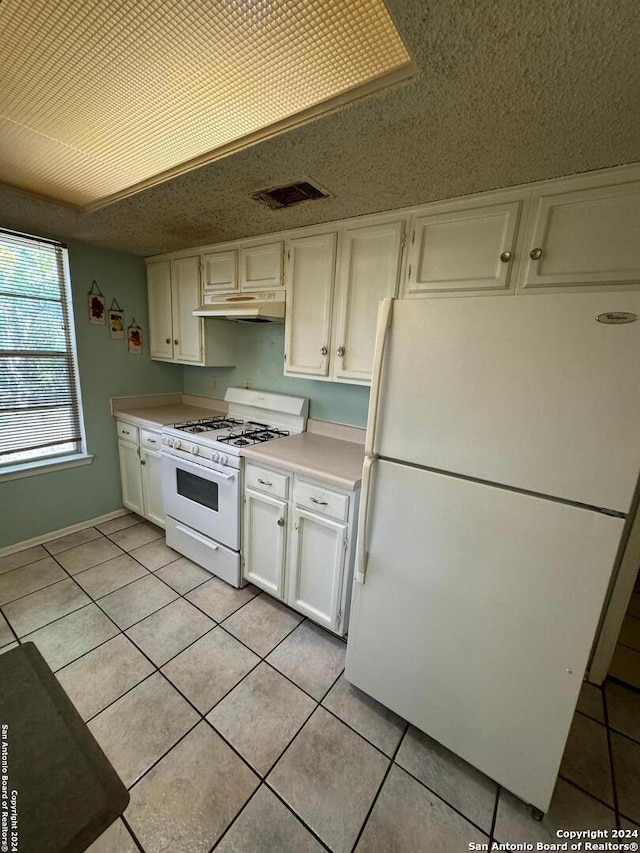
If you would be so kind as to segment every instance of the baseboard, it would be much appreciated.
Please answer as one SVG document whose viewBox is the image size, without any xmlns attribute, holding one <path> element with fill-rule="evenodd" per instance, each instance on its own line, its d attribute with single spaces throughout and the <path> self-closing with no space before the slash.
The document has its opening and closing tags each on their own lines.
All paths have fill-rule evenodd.
<svg viewBox="0 0 640 853">
<path fill-rule="evenodd" d="M 130 514 L 129 510 L 123 508 L 64 528 L 51 531 L 36 537 L 6 546 L 0 549 L 0 557 L 8 555 L 27 548 L 32 547 L 62 536 L 76 532 L 87 527 L 103 523 L 118 517 Z"/>
</svg>

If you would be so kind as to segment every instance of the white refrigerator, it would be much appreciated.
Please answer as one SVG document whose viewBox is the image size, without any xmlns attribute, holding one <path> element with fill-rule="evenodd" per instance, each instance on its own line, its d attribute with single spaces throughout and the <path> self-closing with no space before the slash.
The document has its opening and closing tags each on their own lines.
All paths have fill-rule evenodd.
<svg viewBox="0 0 640 853">
<path fill-rule="evenodd" d="M 608 586 L 624 543 L 640 469 L 640 321 L 640 292 L 399 300 L 384 300 L 380 306 L 361 501 L 356 573 L 346 659 L 346 678 L 534 807 L 547 811 Z"/>
</svg>

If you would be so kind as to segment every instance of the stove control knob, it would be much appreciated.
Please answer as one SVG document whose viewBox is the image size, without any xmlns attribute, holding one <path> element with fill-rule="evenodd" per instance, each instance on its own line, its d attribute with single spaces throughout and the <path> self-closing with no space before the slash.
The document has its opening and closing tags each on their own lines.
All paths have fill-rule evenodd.
<svg viewBox="0 0 640 853">
<path fill-rule="evenodd" d="M 175 442 L 174 441 L 172 438 L 168 437 L 166 437 L 165 440 L 165 444 L 170 447 L 173 447 Z"/>
<path fill-rule="evenodd" d="M 199 447 L 195 445 L 190 448 L 190 451 L 192 455 L 198 455 L 199 453 Z"/>
<path fill-rule="evenodd" d="M 228 457 L 225 455 L 221 455 L 220 458 L 220 463 L 224 465 L 228 464 Z"/>
<path fill-rule="evenodd" d="M 173 441 L 171 446 L 175 449 L 179 449 L 181 448 L 181 444 L 180 440 L 177 439 L 173 440 Z"/>
<path fill-rule="evenodd" d="M 211 461 L 216 462 L 218 462 L 220 457 L 219 458 L 219 453 L 216 451 L 212 451 L 211 456 Z"/>
</svg>

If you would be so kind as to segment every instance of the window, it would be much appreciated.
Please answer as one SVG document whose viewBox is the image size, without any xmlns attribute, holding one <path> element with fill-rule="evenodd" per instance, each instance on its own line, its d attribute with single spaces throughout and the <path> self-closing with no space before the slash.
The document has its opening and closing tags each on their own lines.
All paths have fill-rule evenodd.
<svg viewBox="0 0 640 853">
<path fill-rule="evenodd" d="M 40 470 L 48 464 L 62 462 L 86 453 L 76 355 L 66 247 L 62 244 L 0 229 L 0 475 L 18 471 Z"/>
</svg>

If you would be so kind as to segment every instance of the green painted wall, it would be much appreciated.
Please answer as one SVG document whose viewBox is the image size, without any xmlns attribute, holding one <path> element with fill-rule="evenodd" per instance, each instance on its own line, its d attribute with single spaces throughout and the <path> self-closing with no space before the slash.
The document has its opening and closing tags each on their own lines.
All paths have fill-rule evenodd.
<svg viewBox="0 0 640 853">
<path fill-rule="evenodd" d="M 369 387 L 291 378 L 283 376 L 284 340 L 284 325 L 280 323 L 260 324 L 249 324 L 237 323 L 237 366 L 233 368 L 212 368 L 184 367 L 184 393 L 196 394 L 222 399 L 228 386 L 242 387 L 245 380 L 249 379 L 254 389 L 308 397 L 310 401 L 310 417 L 365 427 L 369 397 Z M 217 389 L 213 391 L 210 383 L 214 376 L 217 380 Z"/>
<path fill-rule="evenodd" d="M 109 408 L 109 397 L 136 394 L 146 394 L 182 391 L 182 367 L 153 361 L 148 356 L 148 325 L 144 260 L 138 257 L 74 242 L 69 245 L 69 252 L 80 375 L 88 449 L 95 457 L 90 465 L 0 483 L 0 547 L 81 522 L 122 507 L 115 423 Z M 107 308 L 115 296 L 125 313 L 126 324 L 130 324 L 132 316 L 143 327 L 144 351 L 140 356 L 128 355 L 126 340 L 110 341 L 107 326 L 90 326 L 87 317 L 87 293 L 94 278 L 107 298 Z"/>
</svg>

